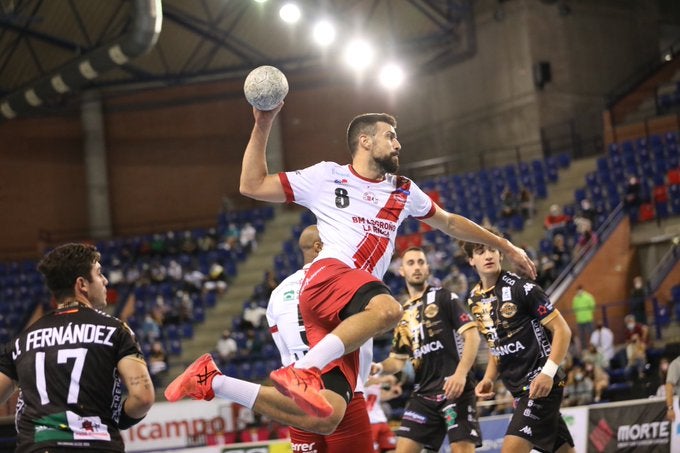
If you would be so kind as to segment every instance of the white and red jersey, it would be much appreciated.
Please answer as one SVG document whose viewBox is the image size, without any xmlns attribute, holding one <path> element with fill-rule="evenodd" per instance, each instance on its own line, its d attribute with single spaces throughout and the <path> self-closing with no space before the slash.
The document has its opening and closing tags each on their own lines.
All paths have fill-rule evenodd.
<svg viewBox="0 0 680 453">
<path fill-rule="evenodd" d="M 435 204 L 415 183 L 405 177 L 389 174 L 381 181 L 369 180 L 358 175 L 350 165 L 342 165 L 332 162 L 321 162 L 308 168 L 278 174 L 288 202 L 294 202 L 311 210 L 316 216 L 319 233 L 324 246 L 317 259 L 334 258 L 353 268 L 365 269 L 381 280 L 391 260 L 399 225 L 409 216 L 422 219 L 432 216 L 435 211 Z"/>
<path fill-rule="evenodd" d="M 310 265 L 308 264 L 282 281 L 271 293 L 266 312 L 267 321 L 275 343 L 280 353 L 282 365 L 286 366 L 300 359 L 309 349 L 305 328 L 299 309 L 299 295 L 302 282 Z M 364 392 L 364 383 L 368 378 L 372 361 L 373 339 L 371 338 L 360 347 L 359 354 L 359 374 L 354 392 Z"/>
<path fill-rule="evenodd" d="M 373 385 L 365 386 L 365 391 L 364 391 L 369 418 L 371 424 L 383 423 L 387 423 L 387 418 L 381 406 L 381 384 L 371 384 Z"/>
</svg>

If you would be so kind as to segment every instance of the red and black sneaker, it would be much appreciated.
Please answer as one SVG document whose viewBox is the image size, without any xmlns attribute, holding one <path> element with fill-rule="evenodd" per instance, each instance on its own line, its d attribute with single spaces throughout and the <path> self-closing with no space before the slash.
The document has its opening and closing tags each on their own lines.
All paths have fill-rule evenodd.
<svg viewBox="0 0 680 453">
<path fill-rule="evenodd" d="M 317 417 L 325 418 L 330 416 L 333 412 L 333 408 L 320 391 L 325 388 L 318 368 L 300 369 L 290 365 L 270 372 L 270 376 L 277 390 L 284 395 L 289 397 L 307 414 Z"/>
<path fill-rule="evenodd" d="M 213 399 L 215 395 L 212 386 L 212 382 L 215 376 L 222 374 L 214 362 L 210 354 L 204 354 L 193 362 L 184 372 L 169 384 L 165 390 L 164 394 L 167 400 L 171 402 L 177 401 L 186 396 L 196 400 L 204 400 L 209 401 Z"/>
</svg>

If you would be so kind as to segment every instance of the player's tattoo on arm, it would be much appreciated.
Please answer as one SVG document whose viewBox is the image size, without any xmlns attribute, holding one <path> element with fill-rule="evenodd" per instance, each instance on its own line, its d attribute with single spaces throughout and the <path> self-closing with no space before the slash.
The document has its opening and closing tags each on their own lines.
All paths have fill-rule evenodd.
<svg viewBox="0 0 680 453">
<path fill-rule="evenodd" d="M 140 385 L 144 386 L 145 390 L 151 388 L 151 383 L 150 378 L 146 375 L 141 374 L 143 375 L 135 376 L 134 376 L 129 379 L 128 386 L 136 386 Z"/>
</svg>

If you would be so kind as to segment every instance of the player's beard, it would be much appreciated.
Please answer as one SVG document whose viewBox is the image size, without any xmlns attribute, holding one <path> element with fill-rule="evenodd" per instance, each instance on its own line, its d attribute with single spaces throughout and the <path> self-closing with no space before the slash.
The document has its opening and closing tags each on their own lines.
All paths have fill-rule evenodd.
<svg viewBox="0 0 680 453">
<path fill-rule="evenodd" d="M 388 154 L 387 156 L 374 158 L 374 160 L 380 167 L 383 173 L 387 173 L 394 174 L 398 171 L 399 167 L 399 162 L 398 157 L 391 154 Z"/>
</svg>

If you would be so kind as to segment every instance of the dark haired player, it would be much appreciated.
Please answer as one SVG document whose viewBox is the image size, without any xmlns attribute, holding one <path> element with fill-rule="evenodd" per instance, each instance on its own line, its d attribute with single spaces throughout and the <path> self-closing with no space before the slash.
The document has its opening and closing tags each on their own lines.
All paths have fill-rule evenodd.
<svg viewBox="0 0 680 453">
<path fill-rule="evenodd" d="M 107 279 L 101 271 L 100 255 L 94 246 L 83 244 L 65 244 L 49 252 L 41 261 L 38 267 L 55 299 L 58 307 L 38 320 L 16 337 L 0 357 L 0 402 L 5 402 L 13 393 L 16 381 L 21 390 L 16 413 L 18 436 L 17 452 L 124 452 L 124 446 L 119 430 L 129 428 L 143 419 L 154 403 L 155 393 L 143 356 L 131 330 L 121 321 L 99 310 L 106 306 Z M 128 390 L 128 397 L 123 399 L 122 382 Z"/>
<path fill-rule="evenodd" d="M 572 437 L 559 411 L 562 400 L 566 374 L 558 365 L 565 357 L 571 336 L 570 328 L 540 287 L 531 281 L 501 269 L 502 253 L 497 249 L 483 244 L 460 243 L 481 280 L 470 292 L 468 305 L 476 321 L 479 330 L 488 342 L 490 355 L 485 375 L 475 388 L 476 395 L 485 399 L 492 399 L 494 382 L 498 376 L 515 398 L 515 409 L 502 446 L 502 452 L 511 453 L 530 452 L 533 448 L 541 452 L 574 452 Z"/>
<path fill-rule="evenodd" d="M 401 370 L 408 358 L 412 361 L 415 372 L 415 388 L 406 406 L 400 427 L 397 431 L 398 440 L 395 453 L 418 453 L 424 448 L 437 451 L 447 435 L 452 453 L 471 453 L 481 445 L 481 433 L 476 411 L 475 380 L 470 370 L 475 362 L 480 339 L 474 322 L 457 296 L 448 290 L 427 285 L 430 272 L 426 257 L 422 249 L 415 247 L 403 252 L 400 273 L 404 278 L 410 298 L 403 306 L 404 313 L 395 330 L 392 350 L 389 357 L 375 366 L 373 371 L 392 374 Z"/>
</svg>

